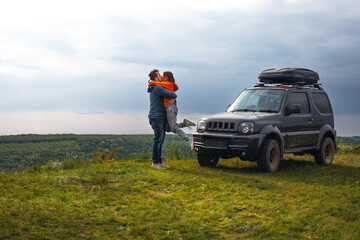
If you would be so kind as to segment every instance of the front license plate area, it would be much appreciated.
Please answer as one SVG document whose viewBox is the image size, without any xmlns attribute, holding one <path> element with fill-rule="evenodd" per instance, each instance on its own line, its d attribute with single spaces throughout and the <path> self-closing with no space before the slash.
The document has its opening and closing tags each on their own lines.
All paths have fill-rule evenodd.
<svg viewBox="0 0 360 240">
<path fill-rule="evenodd" d="M 228 142 L 226 140 L 220 139 L 206 139 L 205 144 L 207 145 L 205 146 L 211 147 L 227 149 L 228 147 Z"/>
</svg>

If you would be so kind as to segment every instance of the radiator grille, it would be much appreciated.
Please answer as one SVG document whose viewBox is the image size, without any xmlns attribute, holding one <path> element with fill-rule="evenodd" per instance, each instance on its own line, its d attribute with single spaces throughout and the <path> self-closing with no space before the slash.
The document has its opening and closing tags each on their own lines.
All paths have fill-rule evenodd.
<svg viewBox="0 0 360 240">
<path fill-rule="evenodd" d="M 215 121 L 209 121 L 207 124 L 207 130 L 212 131 L 228 131 L 232 132 L 235 131 L 235 123 L 233 122 Z"/>
</svg>

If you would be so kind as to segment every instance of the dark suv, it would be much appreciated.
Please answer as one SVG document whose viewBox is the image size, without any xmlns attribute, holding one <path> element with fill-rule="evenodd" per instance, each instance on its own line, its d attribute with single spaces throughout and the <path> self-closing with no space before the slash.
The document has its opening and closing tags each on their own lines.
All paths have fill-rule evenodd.
<svg viewBox="0 0 360 240">
<path fill-rule="evenodd" d="M 238 157 L 242 160 L 256 161 L 260 171 L 273 172 L 277 170 L 281 159 L 285 153 L 305 154 L 309 153 L 314 155 L 317 164 L 330 165 L 333 160 L 336 147 L 335 143 L 336 133 L 334 129 L 334 120 L 332 108 L 327 93 L 317 84 L 318 74 L 308 69 L 290 68 L 284 69 L 271 69 L 263 71 L 259 75 L 260 83 L 251 88 L 245 89 L 228 108 L 225 112 L 203 118 L 197 122 L 197 132 L 193 135 L 194 141 L 194 148 L 197 154 L 198 161 L 201 166 L 216 166 L 220 157 L 224 159 Z"/>
</svg>

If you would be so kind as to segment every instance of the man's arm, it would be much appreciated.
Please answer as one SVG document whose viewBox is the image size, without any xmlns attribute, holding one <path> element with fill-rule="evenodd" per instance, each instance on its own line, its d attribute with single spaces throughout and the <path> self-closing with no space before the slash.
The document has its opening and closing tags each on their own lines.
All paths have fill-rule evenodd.
<svg viewBox="0 0 360 240">
<path fill-rule="evenodd" d="M 177 95 L 174 93 L 168 90 L 163 87 L 159 86 L 155 86 L 155 88 L 157 92 L 157 93 L 160 97 L 169 98 L 177 98 Z"/>
</svg>

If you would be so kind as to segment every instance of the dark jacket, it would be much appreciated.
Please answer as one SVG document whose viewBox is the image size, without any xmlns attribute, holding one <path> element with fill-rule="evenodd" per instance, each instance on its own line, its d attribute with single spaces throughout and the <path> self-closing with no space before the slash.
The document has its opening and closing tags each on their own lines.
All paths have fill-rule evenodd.
<svg viewBox="0 0 360 240">
<path fill-rule="evenodd" d="M 150 93 L 150 109 L 148 117 L 151 118 L 166 118 L 166 113 L 164 103 L 164 98 L 177 98 L 177 95 L 174 93 L 165 89 L 164 87 L 158 86 L 152 86 L 148 88 L 148 92 Z"/>
</svg>

